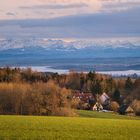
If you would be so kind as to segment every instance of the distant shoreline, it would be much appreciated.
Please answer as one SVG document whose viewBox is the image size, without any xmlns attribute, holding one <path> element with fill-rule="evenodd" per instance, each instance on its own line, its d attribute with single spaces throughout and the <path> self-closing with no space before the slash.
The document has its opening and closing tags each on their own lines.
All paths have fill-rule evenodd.
<svg viewBox="0 0 140 140">
<path fill-rule="evenodd" d="M 41 72 L 49 72 L 61 74 L 68 74 L 71 70 L 60 69 L 56 69 L 49 66 L 20 66 L 19 68 L 23 69 L 30 68 L 34 71 Z M 109 75 L 114 76 L 127 76 L 131 75 L 131 76 L 135 74 L 139 76 L 140 76 L 140 70 L 126 70 L 122 71 L 96 71 L 96 73 Z M 81 71 L 73 70 L 73 71 L 86 73 L 90 71 Z M 14 68 L 16 67 L 11 67 Z"/>
</svg>

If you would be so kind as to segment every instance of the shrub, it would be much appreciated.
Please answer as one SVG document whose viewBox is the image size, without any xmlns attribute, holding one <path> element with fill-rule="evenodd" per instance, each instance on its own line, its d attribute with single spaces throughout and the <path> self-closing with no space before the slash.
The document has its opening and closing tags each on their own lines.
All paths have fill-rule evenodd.
<svg viewBox="0 0 140 140">
<path fill-rule="evenodd" d="M 134 100 L 132 103 L 132 108 L 134 109 L 135 113 L 135 114 L 140 116 L 140 100 Z"/>
<path fill-rule="evenodd" d="M 119 105 L 116 101 L 114 101 L 110 103 L 110 110 L 116 112 L 118 112 L 120 106 Z"/>
</svg>

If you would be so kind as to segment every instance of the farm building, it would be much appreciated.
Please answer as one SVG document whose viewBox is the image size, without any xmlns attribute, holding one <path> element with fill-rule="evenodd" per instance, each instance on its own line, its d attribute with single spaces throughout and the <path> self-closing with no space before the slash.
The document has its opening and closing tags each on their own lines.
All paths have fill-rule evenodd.
<svg viewBox="0 0 140 140">
<path fill-rule="evenodd" d="M 124 104 L 120 106 L 119 113 L 123 115 L 125 115 L 134 116 L 135 114 L 135 113 L 132 107 L 125 104 Z"/>
<path fill-rule="evenodd" d="M 125 114 L 129 116 L 134 116 L 135 114 L 133 109 L 129 106 L 125 111 Z"/>
</svg>

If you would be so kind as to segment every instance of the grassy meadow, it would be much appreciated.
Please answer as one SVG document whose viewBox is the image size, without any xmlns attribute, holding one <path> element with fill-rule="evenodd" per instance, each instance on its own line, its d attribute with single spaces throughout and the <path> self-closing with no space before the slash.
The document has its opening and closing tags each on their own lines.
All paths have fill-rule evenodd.
<svg viewBox="0 0 140 140">
<path fill-rule="evenodd" d="M 108 113 L 102 112 L 90 111 L 82 110 L 78 110 L 76 111 L 77 113 L 80 117 L 95 118 L 110 119 L 122 119 L 126 120 L 124 119 L 131 120 L 140 120 L 140 117 L 128 116 L 124 115 L 120 115 L 116 113 L 114 113 L 108 112 L 110 113 L 106 112 Z"/>
<path fill-rule="evenodd" d="M 112 119 L 113 114 L 107 113 L 106 114 L 94 112 L 81 111 L 78 113 L 82 116 L 76 117 L 52 117 L 30 116 L 0 116 L 0 140 L 139 140 L 140 138 L 140 122 L 139 118 L 133 118 L 125 117 L 119 115 L 115 115 Z"/>
</svg>

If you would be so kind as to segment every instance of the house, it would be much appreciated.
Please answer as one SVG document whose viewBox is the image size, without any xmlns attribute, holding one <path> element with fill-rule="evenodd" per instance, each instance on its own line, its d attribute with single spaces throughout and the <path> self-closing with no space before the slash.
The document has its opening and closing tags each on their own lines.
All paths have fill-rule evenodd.
<svg viewBox="0 0 140 140">
<path fill-rule="evenodd" d="M 125 114 L 129 116 L 134 116 L 135 114 L 133 109 L 129 106 L 125 111 Z"/>
<path fill-rule="evenodd" d="M 119 113 L 123 115 L 134 116 L 135 116 L 135 113 L 132 107 L 125 104 L 124 104 L 120 106 Z"/>
<path fill-rule="evenodd" d="M 99 111 L 103 110 L 103 107 L 99 102 L 95 102 L 97 103 L 93 106 L 92 110 L 95 111 Z"/>
<path fill-rule="evenodd" d="M 103 93 L 99 98 L 99 102 L 104 106 L 108 105 L 109 103 L 110 105 L 110 97 L 105 93 Z"/>
</svg>

